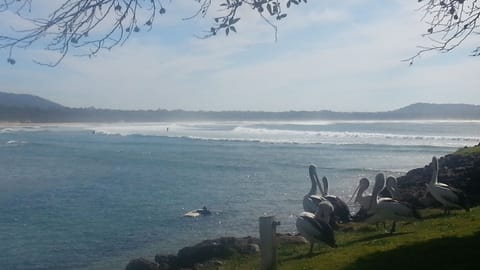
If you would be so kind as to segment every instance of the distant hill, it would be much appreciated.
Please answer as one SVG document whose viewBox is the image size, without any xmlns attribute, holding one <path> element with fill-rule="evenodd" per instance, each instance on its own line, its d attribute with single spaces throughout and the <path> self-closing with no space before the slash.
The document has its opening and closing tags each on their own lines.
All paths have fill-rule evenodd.
<svg viewBox="0 0 480 270">
<path fill-rule="evenodd" d="M 0 92 L 0 106 L 9 107 L 31 108 L 44 109 L 60 109 L 65 107 L 61 105 L 40 97 L 32 95 L 26 94 L 19 94 Z"/>
<path fill-rule="evenodd" d="M 387 114 L 392 114 L 398 116 L 403 116 L 408 118 L 412 117 L 419 118 L 431 119 L 433 116 L 436 120 L 438 118 L 442 119 L 457 118 L 467 117 L 467 119 L 473 118 L 478 119 L 480 115 L 480 105 L 458 104 L 439 104 L 419 103 L 415 103 L 391 112 L 387 112 Z"/>
<path fill-rule="evenodd" d="M 277 112 L 249 111 L 193 111 L 175 110 L 171 111 L 165 110 L 138 110 L 134 111 L 87 108 L 69 108 L 34 95 L 14 94 L 0 92 L 0 121 L 15 122 L 116 122 L 120 121 L 131 122 L 189 121 L 264 121 L 273 120 L 277 121 L 300 120 L 306 121 L 311 120 L 444 120 L 448 119 L 455 120 L 480 120 L 480 106 L 464 104 L 439 104 L 417 103 L 395 110 L 383 112 L 337 112 L 325 110 L 317 111 L 299 111 Z"/>
</svg>

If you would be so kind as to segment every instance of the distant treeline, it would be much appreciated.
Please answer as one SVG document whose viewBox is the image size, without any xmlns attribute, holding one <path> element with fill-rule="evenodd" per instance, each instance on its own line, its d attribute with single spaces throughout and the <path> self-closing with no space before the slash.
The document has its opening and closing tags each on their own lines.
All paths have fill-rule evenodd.
<svg viewBox="0 0 480 270">
<path fill-rule="evenodd" d="M 79 108 L 57 107 L 41 108 L 25 106 L 21 107 L 0 105 L 0 121 L 15 122 L 117 122 L 121 121 L 128 122 L 149 122 L 172 121 L 259 121 L 263 120 L 267 121 L 310 120 L 410 120 L 433 119 L 463 119 L 480 120 L 480 106 L 474 105 L 452 104 L 426 104 L 418 103 L 397 110 L 384 112 L 353 112 L 311 111 L 268 112 L 256 111 L 223 111 L 219 112 L 211 111 L 156 110 L 142 110 L 134 111 L 88 108 Z"/>
</svg>

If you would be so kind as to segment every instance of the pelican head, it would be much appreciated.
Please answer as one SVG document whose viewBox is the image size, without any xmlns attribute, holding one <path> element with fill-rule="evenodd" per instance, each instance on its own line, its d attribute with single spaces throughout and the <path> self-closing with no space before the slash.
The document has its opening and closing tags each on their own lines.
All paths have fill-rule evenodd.
<svg viewBox="0 0 480 270">
<path fill-rule="evenodd" d="M 396 197 L 395 195 L 397 192 L 397 183 L 396 178 L 392 176 L 388 176 L 386 180 L 386 187 L 387 189 L 390 193 L 392 197 L 392 198 Z"/>
<path fill-rule="evenodd" d="M 439 167 L 438 160 L 436 156 L 433 156 L 432 161 L 432 178 L 430 182 L 432 184 L 437 184 L 438 182 L 438 173 Z"/>
<path fill-rule="evenodd" d="M 361 180 L 360 178 L 359 184 L 353 193 L 351 198 L 350 199 L 349 201 L 350 203 L 355 196 L 355 198 L 354 202 L 359 202 L 360 199 L 365 191 L 368 189 L 369 185 L 369 180 L 366 178 L 362 178 Z"/>
<path fill-rule="evenodd" d="M 312 182 L 312 186 L 314 185 L 318 186 L 319 191 L 322 196 L 325 196 L 325 192 L 321 184 L 320 184 L 316 170 L 318 168 L 313 164 L 309 166 L 309 172 L 310 178 Z M 316 191 L 317 190 L 315 186 L 315 193 Z M 327 185 L 328 187 L 328 182 Z"/>
<path fill-rule="evenodd" d="M 378 173 L 375 177 L 375 182 L 373 190 L 373 194 L 379 195 L 377 194 L 384 188 L 385 184 L 385 177 L 383 173 Z"/>
<path fill-rule="evenodd" d="M 328 178 L 327 180 L 326 176 L 323 176 L 322 180 L 323 184 L 323 190 L 322 188 L 323 193 L 323 197 L 324 196 L 328 195 Z"/>
<path fill-rule="evenodd" d="M 383 188 L 384 188 L 385 182 L 385 177 L 383 173 L 380 173 L 376 175 L 375 179 L 375 183 L 373 188 L 372 195 L 369 208 L 367 209 L 372 209 L 377 205 L 378 195 Z"/>
<path fill-rule="evenodd" d="M 317 175 L 316 174 L 316 166 L 314 165 L 310 165 L 309 168 L 309 175 L 311 182 L 311 188 L 308 194 L 306 195 L 314 195 L 317 193 L 318 179 Z"/>
</svg>

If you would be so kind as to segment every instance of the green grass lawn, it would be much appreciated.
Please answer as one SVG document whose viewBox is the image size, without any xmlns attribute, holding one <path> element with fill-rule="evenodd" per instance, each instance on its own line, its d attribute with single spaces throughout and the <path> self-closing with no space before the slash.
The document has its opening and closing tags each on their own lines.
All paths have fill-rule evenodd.
<svg viewBox="0 0 480 270">
<path fill-rule="evenodd" d="M 442 210 L 426 210 L 422 212 L 423 220 L 408 224 L 397 224 L 397 233 L 390 235 L 382 228 L 378 230 L 373 226 L 362 224 L 352 224 L 344 227 L 336 233 L 338 248 L 333 249 L 327 246 L 315 247 L 313 255 L 307 255 L 309 248 L 308 244 L 292 244 L 278 246 L 278 269 L 284 270 L 319 269 L 365 269 L 372 270 L 388 267 L 388 270 L 397 269 L 480 269 L 480 207 L 475 207 L 471 212 L 459 211 L 452 211 L 451 215 L 444 215 Z M 225 262 L 221 269 L 250 269 L 259 269 L 259 255 L 255 256 L 238 256 Z"/>
</svg>

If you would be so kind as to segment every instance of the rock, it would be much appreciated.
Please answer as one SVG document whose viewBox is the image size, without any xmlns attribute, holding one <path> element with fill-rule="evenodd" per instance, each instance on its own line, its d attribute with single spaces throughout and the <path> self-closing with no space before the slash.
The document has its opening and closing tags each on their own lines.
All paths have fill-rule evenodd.
<svg viewBox="0 0 480 270">
<path fill-rule="evenodd" d="M 159 270 L 167 270 L 171 269 L 171 266 L 173 266 L 177 264 L 177 256 L 173 255 L 156 255 L 155 257 L 155 261 L 158 265 Z"/>
<path fill-rule="evenodd" d="M 248 237 L 239 238 L 231 237 L 224 237 L 212 240 L 206 240 L 194 246 L 182 248 L 178 253 L 176 260 L 176 265 L 183 267 L 192 267 L 196 264 L 205 262 L 214 258 L 220 259 L 224 259 L 229 257 L 236 253 L 245 254 L 252 254 L 252 252 L 257 252 L 257 249 L 259 242 L 258 238 Z"/>
<path fill-rule="evenodd" d="M 125 270 L 159 270 L 158 264 L 157 264 L 154 262 L 149 261 L 143 258 L 136 258 L 138 259 L 134 259 L 129 262 L 126 267 Z"/>
<path fill-rule="evenodd" d="M 439 159 L 439 172 L 438 181 L 459 189 L 465 192 L 471 204 L 476 205 L 480 204 L 480 154 L 461 155 L 456 153 L 444 156 Z M 431 180 L 432 174 L 432 163 L 424 167 L 411 170 L 404 176 L 397 178 L 400 195 L 400 200 L 407 201 L 418 207 L 423 207 L 436 206 L 439 204 L 427 193 L 425 184 Z"/>
<path fill-rule="evenodd" d="M 222 269 L 221 267 L 223 266 L 223 262 L 218 260 L 211 260 L 204 263 L 198 263 L 193 266 L 193 269 L 196 270 L 203 270 Z"/>
<path fill-rule="evenodd" d="M 278 243 L 281 244 L 304 244 L 308 242 L 299 234 L 295 235 L 289 234 L 277 234 Z"/>
</svg>

